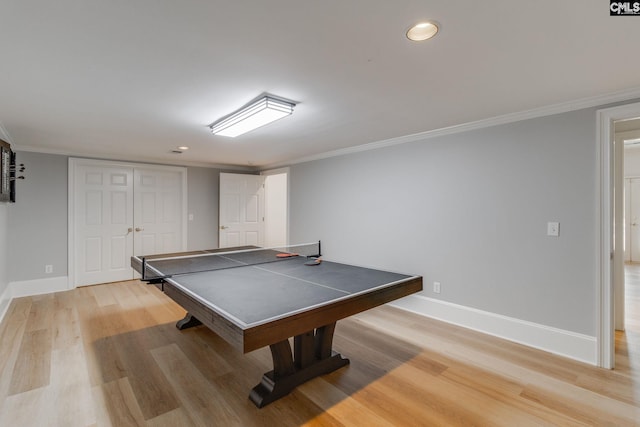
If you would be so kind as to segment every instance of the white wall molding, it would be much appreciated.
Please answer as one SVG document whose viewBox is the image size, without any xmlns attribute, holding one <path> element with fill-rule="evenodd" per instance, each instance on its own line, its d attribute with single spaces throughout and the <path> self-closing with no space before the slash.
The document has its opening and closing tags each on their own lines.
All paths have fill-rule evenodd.
<svg viewBox="0 0 640 427">
<path fill-rule="evenodd" d="M 227 171 L 254 172 L 258 169 L 254 166 L 232 165 L 226 164 L 214 163 L 203 161 L 185 161 L 178 158 L 168 160 L 142 156 L 128 156 L 125 161 L 121 155 L 116 155 L 102 154 L 97 157 L 87 157 L 86 152 L 74 150 L 52 148 L 27 145 L 21 145 L 16 147 L 16 151 L 31 152 L 36 153 L 57 155 L 87 159 L 92 159 L 119 162 L 134 162 L 147 165 L 173 166 L 196 167 L 201 167 L 219 169 Z"/>
<path fill-rule="evenodd" d="M 7 312 L 9 306 L 12 299 L 11 291 L 11 287 L 7 285 L 7 287 L 0 297 L 0 321 L 1 323 L 4 317 Z"/>
<path fill-rule="evenodd" d="M 68 276 L 62 276 L 58 277 L 12 282 L 8 283 L 12 298 L 16 298 L 50 293 L 69 290 L 73 288 L 69 286 L 69 280 Z"/>
<path fill-rule="evenodd" d="M 509 317 L 419 295 L 414 295 L 391 303 L 393 306 L 425 316 L 494 336 L 590 364 L 596 365 L 598 349 L 596 337 L 585 335 Z"/>
</svg>

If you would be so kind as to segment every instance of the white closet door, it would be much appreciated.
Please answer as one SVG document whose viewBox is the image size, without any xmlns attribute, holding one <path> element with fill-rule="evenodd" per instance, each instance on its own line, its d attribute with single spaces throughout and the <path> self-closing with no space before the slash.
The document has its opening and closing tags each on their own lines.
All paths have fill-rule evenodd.
<svg viewBox="0 0 640 427">
<path fill-rule="evenodd" d="M 133 279 L 133 274 L 130 265 L 130 258 L 133 254 L 133 236 L 131 228 L 133 223 L 133 168 L 108 166 L 83 165 L 77 167 L 75 172 L 75 205 L 74 214 L 75 256 L 75 286 Z"/>
<path fill-rule="evenodd" d="M 149 255 L 166 252 L 177 252 L 186 250 L 186 168 L 163 166 L 151 166 L 121 162 L 114 162 L 86 159 L 70 159 L 69 260 L 70 283 L 74 286 L 88 285 L 133 279 L 136 275 L 130 265 L 130 258 L 134 255 Z"/>
<path fill-rule="evenodd" d="M 135 239 L 134 244 L 136 255 L 150 255 L 160 253 L 178 252 L 185 249 L 183 245 L 183 210 L 184 204 L 182 190 L 183 181 L 181 172 L 173 170 L 160 170 L 152 168 L 136 168 L 134 173 L 135 187 L 134 213 L 135 227 Z"/>
<path fill-rule="evenodd" d="M 629 212 L 629 218 L 628 222 L 630 223 L 629 234 L 630 262 L 640 262 L 640 178 L 632 178 L 630 181 L 630 190 L 628 196 L 628 202 L 630 207 Z"/>
</svg>

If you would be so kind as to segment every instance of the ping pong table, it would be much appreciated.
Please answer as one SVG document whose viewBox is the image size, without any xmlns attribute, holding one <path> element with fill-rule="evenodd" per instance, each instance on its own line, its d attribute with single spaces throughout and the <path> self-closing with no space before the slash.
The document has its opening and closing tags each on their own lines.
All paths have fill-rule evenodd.
<svg viewBox="0 0 640 427">
<path fill-rule="evenodd" d="M 320 242 L 317 243 L 265 249 L 252 247 L 227 248 L 183 253 L 132 257 L 131 264 L 144 281 L 155 284 L 167 295 L 187 311 L 186 316 L 176 324 L 179 330 L 203 324 L 245 354 L 268 345 L 272 353 L 273 370 L 264 374 L 260 383 L 254 387 L 249 396 L 253 403 L 260 408 L 288 394 L 299 385 L 311 379 L 334 371 L 348 364 L 349 360 L 331 349 L 336 321 L 422 290 L 422 277 L 384 271 L 322 260 L 320 252 Z M 289 340 L 293 336 L 293 353 Z"/>
</svg>

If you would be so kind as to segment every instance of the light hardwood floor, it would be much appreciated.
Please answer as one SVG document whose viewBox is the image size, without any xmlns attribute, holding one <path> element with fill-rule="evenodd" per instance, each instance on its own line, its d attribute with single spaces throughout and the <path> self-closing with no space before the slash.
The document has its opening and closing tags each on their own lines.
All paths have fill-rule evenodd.
<svg viewBox="0 0 640 427">
<path fill-rule="evenodd" d="M 265 348 L 243 356 L 203 326 L 179 332 L 173 325 L 185 312 L 155 288 L 135 281 L 81 288 L 66 292 L 15 299 L 0 327 L 0 426 L 304 426 L 439 426 L 640 425 L 640 265 L 627 268 L 628 288 L 628 330 L 617 334 L 616 371 L 607 371 L 385 306 L 338 322 L 334 346 L 352 361 L 350 365 L 331 374 L 306 383 L 290 395 L 260 410 L 248 400 L 248 392 L 271 367 L 270 352 Z"/>
</svg>

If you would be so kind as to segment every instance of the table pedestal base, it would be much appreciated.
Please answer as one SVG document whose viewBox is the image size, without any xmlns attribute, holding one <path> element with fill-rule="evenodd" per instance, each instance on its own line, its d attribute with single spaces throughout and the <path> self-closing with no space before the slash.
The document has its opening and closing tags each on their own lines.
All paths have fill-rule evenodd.
<svg viewBox="0 0 640 427">
<path fill-rule="evenodd" d="M 264 374 L 260 383 L 252 389 L 249 397 L 256 406 L 260 408 L 288 394 L 301 384 L 318 376 L 330 373 L 348 364 L 349 360 L 344 358 L 338 353 L 332 351 L 331 346 L 335 326 L 335 322 L 298 336 L 294 337 L 294 354 L 292 355 L 290 343 L 286 340 L 270 345 L 274 366 L 274 370 Z"/>
<path fill-rule="evenodd" d="M 332 350 L 332 343 L 336 322 L 332 323 L 294 337 L 294 346 L 293 353 L 288 339 L 270 345 L 274 369 L 264 374 L 260 383 L 252 389 L 249 398 L 258 408 L 262 407 L 290 393 L 299 385 L 316 377 L 330 373 L 348 364 L 349 360 Z M 176 327 L 181 330 L 203 324 L 189 312 L 183 319 L 177 322 Z"/>
<path fill-rule="evenodd" d="M 307 368 L 298 370 L 293 374 L 284 377 L 274 378 L 274 371 L 267 372 L 263 376 L 261 382 L 252 389 L 249 398 L 259 409 L 288 394 L 294 390 L 297 386 L 318 376 L 330 373 L 348 364 L 349 360 L 344 358 L 338 353 L 334 352 L 333 356 L 327 359 L 322 360 Z"/>
<path fill-rule="evenodd" d="M 199 320 L 189 313 L 187 313 L 185 317 L 176 323 L 176 328 L 180 329 L 178 330 L 183 330 L 189 328 L 201 325 L 203 324 Z"/>
</svg>

